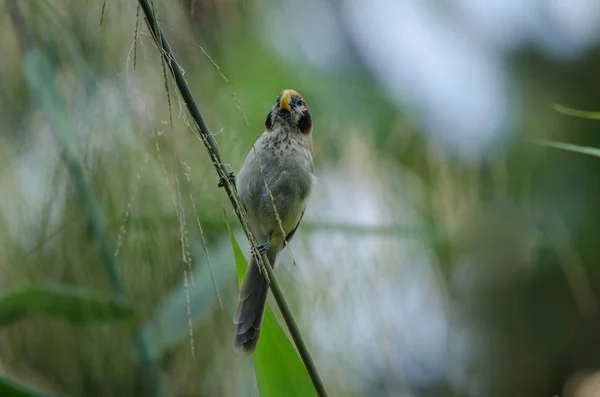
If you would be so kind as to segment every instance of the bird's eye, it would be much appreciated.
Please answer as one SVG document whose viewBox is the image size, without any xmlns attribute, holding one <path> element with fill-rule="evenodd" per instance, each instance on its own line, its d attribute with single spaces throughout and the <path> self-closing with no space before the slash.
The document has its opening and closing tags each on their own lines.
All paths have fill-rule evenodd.
<svg viewBox="0 0 600 397">
<path fill-rule="evenodd" d="M 299 108 L 300 107 L 304 105 L 304 102 L 302 98 L 298 98 L 296 104 Z"/>
</svg>

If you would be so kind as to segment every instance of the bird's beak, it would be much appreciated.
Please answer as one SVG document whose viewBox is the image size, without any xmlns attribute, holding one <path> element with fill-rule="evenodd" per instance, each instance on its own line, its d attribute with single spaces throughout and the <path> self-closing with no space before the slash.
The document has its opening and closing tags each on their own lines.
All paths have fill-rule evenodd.
<svg viewBox="0 0 600 397">
<path fill-rule="evenodd" d="M 286 110 L 289 112 L 291 111 L 291 104 L 290 106 L 291 100 L 291 95 L 289 91 L 285 90 L 280 101 L 279 111 Z"/>
</svg>

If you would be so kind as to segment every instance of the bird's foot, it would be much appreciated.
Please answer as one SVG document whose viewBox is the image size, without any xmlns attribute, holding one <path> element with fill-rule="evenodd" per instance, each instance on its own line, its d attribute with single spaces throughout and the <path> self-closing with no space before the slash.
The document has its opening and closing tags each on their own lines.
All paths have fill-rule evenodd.
<svg viewBox="0 0 600 397">
<path fill-rule="evenodd" d="M 224 187 L 226 179 L 228 179 L 235 187 L 235 176 L 233 172 L 229 172 L 227 173 L 219 179 L 218 186 L 219 187 Z"/>
<path fill-rule="evenodd" d="M 256 248 L 259 254 L 265 254 L 271 246 L 271 242 L 270 240 L 262 244 L 257 245 Z"/>
<path fill-rule="evenodd" d="M 264 254 L 268 251 L 271 246 L 271 234 L 269 234 L 266 242 L 262 244 L 257 245 L 256 248 L 256 249 L 260 255 Z"/>
</svg>

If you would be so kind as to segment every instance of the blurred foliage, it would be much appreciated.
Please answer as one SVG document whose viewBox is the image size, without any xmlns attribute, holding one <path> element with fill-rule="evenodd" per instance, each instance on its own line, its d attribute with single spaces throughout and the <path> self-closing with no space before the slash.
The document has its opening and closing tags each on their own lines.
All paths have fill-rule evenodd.
<svg viewBox="0 0 600 397">
<path fill-rule="evenodd" d="M 131 318 L 134 313 L 130 305 L 121 299 L 115 299 L 108 295 L 96 294 L 87 291 L 75 290 L 68 288 L 56 286 L 52 287 L 46 286 L 31 286 L 5 295 L 0 297 L 0 325 L 8 324 L 31 314 L 45 314 L 63 317 L 71 321 L 80 323 L 97 321 L 102 322 Z"/>
<path fill-rule="evenodd" d="M 3 396 L 10 397 L 44 397 L 44 394 L 19 384 L 15 382 L 5 378 L 0 378 L 0 391 Z"/>
<path fill-rule="evenodd" d="M 588 114 L 555 111 L 554 102 L 593 113 L 600 109 L 600 53 L 597 48 L 576 61 L 558 62 L 530 46 L 514 53 L 505 62 L 520 92 L 514 99 L 515 119 L 501 147 L 469 164 L 451 155 L 419 128 L 409 107 L 399 109 L 360 58 L 352 71 L 325 70 L 281 57 L 263 37 L 269 2 L 171 0 L 157 3 L 160 20 L 230 169 L 237 171 L 261 130 L 269 107 L 282 88 L 297 88 L 310 104 L 315 124 L 315 166 L 324 185 L 330 184 L 329 172 L 349 179 L 360 171 L 389 194 L 388 207 L 377 205 L 388 224 L 336 222 L 308 217 L 299 231 L 307 234 L 306 245 L 314 235 L 329 242 L 360 237 L 350 248 L 358 250 L 372 240 L 405 244 L 414 239 L 425 245 L 439 271 L 436 287 L 446 300 L 444 312 L 452 326 L 447 337 L 442 375 L 429 382 L 417 382 L 390 361 L 352 360 L 349 355 L 374 338 L 381 349 L 372 355 L 404 356 L 393 322 L 400 314 L 385 319 L 386 335 L 371 332 L 350 304 L 355 285 L 344 286 L 344 295 L 336 294 L 335 281 L 353 275 L 379 286 L 396 275 L 395 269 L 407 266 L 382 248 L 368 263 L 358 262 L 353 270 L 314 280 L 305 291 L 291 275 L 304 272 L 306 267 L 339 269 L 359 255 L 354 251 L 340 252 L 326 264 L 323 250 L 296 267 L 281 265 L 282 279 L 296 312 L 304 314 L 301 328 L 311 335 L 317 362 L 332 395 L 499 396 L 587 396 L 577 388 L 590 385 L 600 367 L 600 264 L 599 158 L 572 152 L 583 147 L 600 148 L 599 121 L 574 117 Z M 169 396 L 256 396 L 271 382 L 282 389 L 298 382 L 297 394 L 306 389 L 283 366 L 298 374 L 297 357 L 279 333 L 266 338 L 280 338 L 286 350 L 249 358 L 236 355 L 231 347 L 236 294 L 235 258 L 221 211 L 229 207 L 202 145 L 189 130 L 188 119 L 169 78 L 165 85 L 160 57 L 140 18 L 136 38 L 136 2 L 107 1 L 101 26 L 102 4 L 69 0 L 44 0 L 28 2 L 6 1 L 0 8 L 2 58 L 0 62 L 0 295 L 0 316 L 18 313 L 20 321 L 0 328 L 0 373 L 56 396 L 118 396 L 149 395 L 134 336 L 137 329 L 127 321 L 88 324 L 86 320 L 134 315 Z M 112 242 L 128 302 L 112 297 L 112 287 L 97 243 L 52 132 L 52 117 L 47 108 L 59 107 L 73 135 L 69 143 L 77 154 L 108 235 Z M 319 344 L 314 334 L 325 329 L 310 314 L 328 309 L 333 301 L 333 312 L 346 312 L 355 323 L 345 331 L 363 331 L 366 339 L 350 339 L 343 351 Z M 40 85 L 41 90 L 55 87 L 57 97 L 45 102 L 27 79 L 27 67 L 40 65 L 26 56 L 33 48 L 54 70 Z M 321 214 L 334 213 L 371 186 L 343 190 Z M 216 282 L 212 282 L 202 241 L 198 233 L 192 200 L 203 228 Z M 22 390 L 4 377 L 0 382 L 0 395 L 36 395 Z M 376 313 L 381 304 L 366 294 L 357 298 Z M 567 151 L 530 144 L 537 139 L 549 140 Z M 418 197 L 409 209 L 401 205 L 411 195 Z M 303 34 L 291 20 L 289 34 Z M 278 330 L 274 314 L 265 319 Z M 346 342 L 346 333 L 332 337 Z"/>
</svg>

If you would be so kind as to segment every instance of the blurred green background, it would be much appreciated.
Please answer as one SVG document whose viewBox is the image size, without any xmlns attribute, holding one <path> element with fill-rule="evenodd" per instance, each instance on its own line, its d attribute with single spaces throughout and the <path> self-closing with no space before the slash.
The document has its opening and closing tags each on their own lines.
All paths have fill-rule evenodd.
<svg viewBox="0 0 600 397">
<path fill-rule="evenodd" d="M 600 116 L 573 117 L 565 107 L 600 112 L 600 2 L 468 0 L 425 2 L 384 0 L 282 1 L 155 0 L 159 20 L 225 160 L 236 174 L 263 128 L 266 115 L 277 95 L 286 87 L 299 91 L 309 104 L 314 121 L 315 169 L 319 182 L 290 252 L 283 252 L 278 274 L 331 396 L 600 396 L 600 227 L 600 158 L 533 144 L 535 138 L 600 148 Z M 0 302 L 0 374 L 54 396 L 258 396 L 253 360 L 233 352 L 233 312 L 237 299 L 235 260 L 225 220 L 225 213 L 245 254 L 248 246 L 203 145 L 189 125 L 190 119 L 134 1 L 6 0 L 0 6 L 0 297 L 37 285 L 51 289 Z M 73 157 L 79 160 L 105 241 L 90 224 L 89 202 L 83 199 L 68 164 Z M 65 287 L 94 301 L 80 310 L 76 300 L 52 301 Z M 127 301 L 111 301 L 116 285 L 110 274 L 112 257 Z"/>
</svg>

